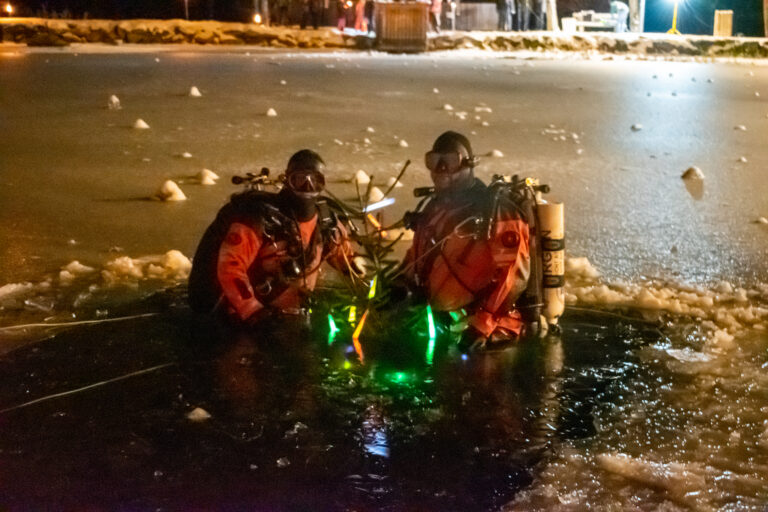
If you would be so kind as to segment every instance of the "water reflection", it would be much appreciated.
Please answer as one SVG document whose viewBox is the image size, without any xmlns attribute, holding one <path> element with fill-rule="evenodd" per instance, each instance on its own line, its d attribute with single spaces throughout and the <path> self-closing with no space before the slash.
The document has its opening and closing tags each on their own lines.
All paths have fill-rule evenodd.
<svg viewBox="0 0 768 512">
<path fill-rule="evenodd" d="M 89 346 L 99 357 L 86 353 L 75 368 L 84 375 L 93 375 L 93 361 L 114 360 L 107 373 L 115 372 L 113 347 L 131 347 L 126 365 L 135 370 L 135 354 L 177 352 L 178 371 L 129 381 L 132 387 L 104 387 L 97 393 L 83 393 L 57 403 L 73 427 L 67 430 L 49 408 L 28 408 L 22 416 L 2 416 L 5 431 L 0 443 L 0 476 L 11 483 L 23 480 L 28 491 L 14 504 L 50 503 L 24 499 L 62 491 L 46 490 L 46 482 L 59 478 L 60 468 L 99 467 L 102 478 L 123 489 L 118 499 L 87 492 L 92 473 L 74 472 L 68 476 L 79 491 L 77 505 L 122 503 L 122 496 L 142 496 L 133 502 L 140 508 L 217 508 L 224 498 L 236 508 L 283 510 L 493 510 L 521 497 L 519 503 L 545 508 L 571 498 L 547 491 L 568 485 L 577 494 L 602 481 L 601 503 L 614 503 L 624 487 L 615 477 L 603 480 L 601 470 L 623 475 L 649 466 L 642 450 L 680 447 L 673 440 L 695 422 L 710 424 L 708 413 L 668 415 L 658 400 L 670 389 L 689 393 L 659 360 L 659 331 L 608 317 L 565 315 L 562 335 L 527 340 L 509 350 L 461 357 L 450 348 L 456 341 L 443 322 L 438 329 L 431 366 L 427 361 L 429 333 L 421 310 L 410 323 L 371 315 L 372 329 L 359 337 L 366 351 L 365 365 L 360 362 L 351 340 L 353 325 L 337 323 L 340 329 L 329 345 L 327 316 L 319 315 L 324 327 L 307 328 L 292 321 L 276 321 L 257 330 L 194 327 L 190 335 L 177 332 L 188 319 L 161 317 L 123 324 L 109 334 L 110 344 L 96 343 L 85 330 L 60 334 L 54 342 L 10 354 L 19 388 L 35 389 L 26 374 L 51 375 L 45 364 Z M 205 422 L 190 422 L 185 414 L 198 406 L 212 416 Z M 76 425 L 89 424 L 86 444 L 72 434 Z M 605 456 L 589 459 L 591 447 L 598 447 Z M 694 438 L 684 450 L 699 449 Z M 758 425 L 757 406 L 750 420 Z M 573 458 L 575 446 L 586 452 Z M 6 406 L 17 400 L 5 397 Z"/>
</svg>

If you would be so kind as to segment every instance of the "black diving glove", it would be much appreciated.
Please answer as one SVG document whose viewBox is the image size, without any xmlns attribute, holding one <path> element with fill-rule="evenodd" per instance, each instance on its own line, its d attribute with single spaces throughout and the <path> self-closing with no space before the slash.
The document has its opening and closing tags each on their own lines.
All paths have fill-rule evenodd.
<svg viewBox="0 0 768 512">
<path fill-rule="evenodd" d="M 462 353 L 466 354 L 482 350 L 486 344 L 487 338 L 474 327 L 470 326 L 462 332 L 458 345 L 458 350 Z"/>
</svg>

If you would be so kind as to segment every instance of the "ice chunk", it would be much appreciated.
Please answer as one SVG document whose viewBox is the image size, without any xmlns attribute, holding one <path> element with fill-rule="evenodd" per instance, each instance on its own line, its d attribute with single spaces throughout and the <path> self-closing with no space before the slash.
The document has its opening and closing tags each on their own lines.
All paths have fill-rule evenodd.
<svg viewBox="0 0 768 512">
<path fill-rule="evenodd" d="M 735 128 L 733 129 L 740 131 L 746 131 L 747 129 L 745 125 L 737 125 L 733 127 Z"/>
<path fill-rule="evenodd" d="M 631 130 L 637 132 L 635 131 L 639 131 L 643 129 L 643 125 L 639 123 L 638 123 L 631 125 Z"/>
<path fill-rule="evenodd" d="M 666 464 L 646 460 L 640 457 L 633 457 L 620 453 L 605 453 L 597 455 L 596 460 L 604 470 L 658 489 L 662 489 L 678 499 L 683 498 L 686 494 L 700 492 L 706 489 L 707 483 L 703 473 L 703 469 L 697 466 L 678 463 L 670 463 Z"/>
<path fill-rule="evenodd" d="M 269 117 L 276 117 L 277 115 L 277 113 L 275 109 L 273 108 L 269 108 L 266 113 L 266 116 Z"/>
<path fill-rule="evenodd" d="M 154 197 L 163 201 L 181 201 L 187 199 L 185 195 L 178 185 L 173 180 L 166 180 L 157 192 L 156 192 Z"/>
<path fill-rule="evenodd" d="M 363 139 L 363 143 L 366 145 L 370 145 L 372 143 L 370 139 L 366 137 L 366 138 Z"/>
<path fill-rule="evenodd" d="M 210 419 L 212 415 L 202 408 L 198 407 L 186 414 L 187 419 L 193 422 L 201 422 Z"/>
<path fill-rule="evenodd" d="M 583 154 L 583 150 L 584 151 L 582 148 L 578 148 L 577 150 L 576 148 L 576 154 L 579 155 Z"/>
<path fill-rule="evenodd" d="M 442 108 L 443 110 L 448 111 L 453 111 L 454 109 L 452 105 L 448 104 L 444 104 Z"/>
<path fill-rule="evenodd" d="M 439 93 L 439 89 L 437 88 L 433 88 L 433 93 L 437 94 Z"/>
<path fill-rule="evenodd" d="M 191 270 L 192 266 L 191 262 L 181 251 L 173 249 L 167 252 L 162 256 L 161 263 L 166 277 L 171 277 L 179 279 L 185 279 Z"/>
<path fill-rule="evenodd" d="M 0 287 L 0 300 L 13 298 L 19 295 L 21 295 L 34 289 L 34 284 L 27 282 L 22 283 L 11 283 L 1 286 Z"/>
<path fill-rule="evenodd" d="M 113 259 L 105 265 L 105 270 L 102 271 L 102 276 L 108 283 L 112 283 L 120 279 L 120 278 L 129 277 L 140 279 L 144 276 L 140 263 L 127 256 L 123 256 Z"/>
<path fill-rule="evenodd" d="M 370 133 L 375 133 L 375 129 L 373 127 L 369 126 L 366 129 L 367 132 Z"/>
<path fill-rule="evenodd" d="M 344 142 L 338 139 L 334 139 L 334 141 L 333 142 L 338 145 L 344 145 Z"/>
<path fill-rule="evenodd" d="M 754 223 L 763 224 L 768 224 L 768 218 L 764 217 L 758 217 L 754 222 Z"/>
<path fill-rule="evenodd" d="M 143 119 L 139 118 L 134 122 L 133 127 L 134 129 L 138 129 L 142 130 L 146 129 L 150 129 L 150 127 Z"/>
<path fill-rule="evenodd" d="M 694 180 L 703 180 L 704 176 L 703 172 L 697 166 L 692 166 L 685 171 L 681 176 L 683 179 Z"/>
<path fill-rule="evenodd" d="M 284 468 L 290 465 L 290 461 L 289 459 L 285 457 L 280 457 L 282 458 L 277 459 L 276 463 L 278 468 Z"/>
<path fill-rule="evenodd" d="M 715 290 L 716 292 L 722 294 L 729 294 L 733 293 L 733 287 L 731 283 L 727 281 L 721 281 L 716 285 Z"/>
<path fill-rule="evenodd" d="M 201 185 L 215 185 L 219 177 L 216 173 L 206 168 L 199 172 L 196 177 L 199 181 Z"/>
<path fill-rule="evenodd" d="M 196 86 L 192 86 L 189 91 L 189 96 L 192 97 L 202 97 L 202 95 L 200 91 Z"/>
<path fill-rule="evenodd" d="M 364 185 L 370 183 L 370 178 L 366 172 L 362 170 L 358 170 L 355 174 L 351 179 L 352 182 L 360 185 Z"/>
<path fill-rule="evenodd" d="M 181 159 L 182 158 L 192 158 L 192 154 L 188 152 L 184 152 L 180 154 Z"/>
<path fill-rule="evenodd" d="M 400 139 L 398 143 L 399 146 L 405 148 L 409 147 L 409 146 L 406 140 L 402 139 Z"/>
<path fill-rule="evenodd" d="M 154 60 L 156 62 L 160 62 L 160 59 L 156 57 Z"/>
<path fill-rule="evenodd" d="M 399 188 L 403 187 L 403 184 L 398 180 L 394 177 L 390 177 L 387 182 L 387 187 L 390 188 Z"/>
<path fill-rule="evenodd" d="M 476 106 L 473 110 L 477 113 L 485 112 L 486 113 L 492 113 L 492 109 L 490 107 L 484 106 Z"/>
<path fill-rule="evenodd" d="M 380 201 L 384 199 L 384 195 L 382 191 L 377 187 L 376 188 L 375 186 L 371 188 L 368 200 L 369 200 L 370 203 L 374 203 Z"/>
<path fill-rule="evenodd" d="M 697 352 L 687 347 L 683 349 L 667 349 L 666 353 L 677 360 L 684 363 L 707 362 L 711 360 L 712 356 L 701 352 Z"/>
<path fill-rule="evenodd" d="M 709 349 L 729 350 L 735 347 L 735 342 L 734 344 L 735 337 L 724 330 L 717 329 L 707 341 L 705 347 Z"/>
<path fill-rule="evenodd" d="M 108 103 L 108 109 L 111 110 L 118 110 L 122 108 L 121 105 L 119 98 L 115 95 L 111 95 L 109 98 Z"/>
<path fill-rule="evenodd" d="M 286 80 L 280 80 L 280 85 L 285 85 L 287 84 Z"/>
<path fill-rule="evenodd" d="M 748 161 L 746 157 L 744 156 L 740 156 L 738 160 L 741 163 L 747 163 Z"/>
<path fill-rule="evenodd" d="M 482 121 L 480 126 L 487 127 L 489 126 L 489 122 L 485 121 Z"/>
<path fill-rule="evenodd" d="M 592 265 L 586 257 L 566 258 L 566 273 L 572 276 L 581 277 L 591 279 L 599 277 L 600 275 L 599 271 Z"/>
<path fill-rule="evenodd" d="M 754 92 L 755 97 L 760 97 L 760 93 L 756 91 L 755 94 Z"/>
<path fill-rule="evenodd" d="M 90 273 L 96 270 L 92 267 L 81 264 L 78 260 L 74 260 L 61 269 L 76 275 Z"/>
</svg>

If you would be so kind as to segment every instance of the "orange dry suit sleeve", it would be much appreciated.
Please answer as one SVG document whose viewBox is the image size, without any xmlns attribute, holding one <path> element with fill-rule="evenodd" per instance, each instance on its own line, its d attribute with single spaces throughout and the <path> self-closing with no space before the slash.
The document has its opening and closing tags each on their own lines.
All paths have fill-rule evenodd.
<svg viewBox="0 0 768 512">
<path fill-rule="evenodd" d="M 256 258 L 262 244 L 259 236 L 252 228 L 240 223 L 232 223 L 219 251 L 217 269 L 217 275 L 223 294 L 240 319 L 245 320 L 265 306 L 256 299 L 248 274 L 248 270 Z"/>
<path fill-rule="evenodd" d="M 512 309 L 515 300 L 525 291 L 530 273 L 529 225 L 518 217 L 514 218 L 498 219 L 494 233 L 490 242 L 495 268 L 493 284 L 483 295 L 478 297 L 479 308 L 469 319 L 469 324 L 486 336 L 490 336 L 498 326 L 518 334 L 522 326 L 522 320 L 518 312 Z"/>
</svg>

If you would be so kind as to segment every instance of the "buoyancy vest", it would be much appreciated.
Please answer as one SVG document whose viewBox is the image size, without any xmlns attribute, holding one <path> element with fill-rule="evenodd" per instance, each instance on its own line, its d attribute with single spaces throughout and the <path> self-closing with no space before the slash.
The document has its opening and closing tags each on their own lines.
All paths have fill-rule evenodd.
<svg viewBox="0 0 768 512">
<path fill-rule="evenodd" d="M 274 276 L 266 276 L 256 263 L 250 267 L 248 273 L 255 290 L 259 289 L 263 292 L 259 299 L 266 303 L 284 291 L 285 273 L 297 271 L 299 275 L 310 269 L 304 268 L 304 263 L 314 261 L 318 243 L 322 245 L 323 256 L 328 252 L 331 242 L 338 239 L 338 216 L 323 197 L 317 200 L 318 219 L 317 226 L 307 246 L 303 248 L 297 224 L 286 212 L 286 200 L 284 194 L 253 190 L 248 190 L 231 196 L 230 200 L 218 213 L 215 219 L 206 230 L 196 250 L 188 283 L 189 304 L 196 313 L 209 313 L 215 309 L 223 292 L 217 278 L 217 269 L 219 250 L 232 224 L 241 223 L 251 228 L 269 242 L 284 242 L 291 260 L 282 266 L 287 271 Z M 259 286 L 267 282 L 267 277 L 273 277 L 268 287 Z"/>
</svg>

